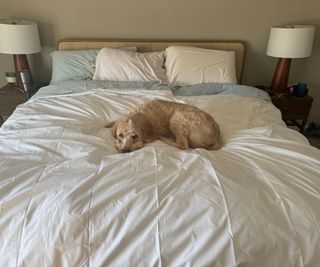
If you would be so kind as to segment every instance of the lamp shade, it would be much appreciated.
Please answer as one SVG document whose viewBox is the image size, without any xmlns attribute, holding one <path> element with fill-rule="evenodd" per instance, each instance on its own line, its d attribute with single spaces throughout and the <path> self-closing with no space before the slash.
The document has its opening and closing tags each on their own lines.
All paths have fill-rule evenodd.
<svg viewBox="0 0 320 267">
<path fill-rule="evenodd" d="M 266 54 L 271 57 L 286 58 L 304 58 L 310 56 L 312 51 L 313 41 L 314 37 L 315 27 L 310 25 L 289 25 L 287 26 L 275 26 L 271 28 Z"/>
<path fill-rule="evenodd" d="M 15 55 L 24 54 L 31 54 L 36 53 L 41 51 L 40 41 L 39 36 L 37 24 L 33 22 L 20 20 L 0 20 L 0 53 L 9 54 L 17 54 Z"/>
</svg>

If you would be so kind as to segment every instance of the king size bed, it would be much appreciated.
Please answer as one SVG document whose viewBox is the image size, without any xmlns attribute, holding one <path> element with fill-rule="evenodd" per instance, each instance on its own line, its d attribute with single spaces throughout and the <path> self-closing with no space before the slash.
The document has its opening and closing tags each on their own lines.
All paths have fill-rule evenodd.
<svg viewBox="0 0 320 267">
<path fill-rule="evenodd" d="M 63 40 L 53 54 L 53 77 L 50 85 L 42 88 L 25 104 L 20 105 L 0 130 L 0 266 L 255 266 L 320 266 L 320 151 L 310 145 L 302 134 L 286 127 L 279 111 L 271 103 L 268 95 L 259 89 L 237 84 L 241 79 L 245 50 L 242 42 L 219 41 L 134 41 L 93 40 Z M 211 114 L 220 126 L 223 143 L 221 150 L 209 151 L 202 149 L 180 150 L 157 140 L 134 152 L 120 153 L 116 150 L 112 131 L 104 126 L 145 101 L 159 99 L 191 104 Z M 117 72 L 115 79 L 107 78 L 124 65 L 100 66 L 110 59 L 119 64 L 118 52 L 137 58 L 136 51 L 147 53 L 163 51 L 169 47 L 179 47 L 163 53 L 165 72 L 171 82 L 147 78 L 153 75 L 159 77 L 159 72 L 154 71 L 145 79 L 136 81 L 136 74 L 140 69 L 136 66 L 135 73 L 128 75 L 130 63 L 123 73 Z M 218 58 L 217 62 L 208 65 L 196 75 L 198 60 L 192 60 L 192 67 L 183 71 L 188 57 Z M 233 53 L 209 55 L 201 49 L 229 51 Z M 100 60 L 101 47 L 120 48 L 119 52 L 108 49 Z M 148 62 L 154 62 L 161 58 L 158 54 Z M 233 62 L 234 70 L 228 67 L 226 62 Z M 216 74 L 217 82 L 210 80 Z M 191 51 L 187 47 L 200 48 Z"/>
</svg>

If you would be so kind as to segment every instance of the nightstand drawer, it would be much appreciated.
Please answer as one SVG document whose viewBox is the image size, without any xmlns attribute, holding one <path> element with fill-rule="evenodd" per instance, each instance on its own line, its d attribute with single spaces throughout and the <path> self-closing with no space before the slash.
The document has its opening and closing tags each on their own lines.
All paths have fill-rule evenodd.
<svg viewBox="0 0 320 267">
<path fill-rule="evenodd" d="M 12 113 L 18 105 L 23 103 L 27 101 L 27 96 L 23 93 L 14 85 L 8 84 L 0 89 L 0 116 L 8 116 L 12 114 Z"/>
<path fill-rule="evenodd" d="M 309 96 L 304 96 L 306 97 L 272 97 L 272 101 L 275 106 L 280 109 L 282 113 L 283 119 L 301 119 L 306 118 L 304 117 L 308 115 L 313 99 Z"/>
<path fill-rule="evenodd" d="M 282 115 L 282 119 L 286 122 L 287 122 L 287 125 L 292 125 L 292 124 L 299 127 L 301 131 L 302 132 L 303 132 L 309 113 L 311 106 L 312 106 L 313 98 L 307 95 L 307 96 L 302 97 L 286 96 L 272 96 L 271 99 L 273 104 L 280 110 Z M 303 121 L 300 123 L 296 122 L 298 121 Z"/>
</svg>

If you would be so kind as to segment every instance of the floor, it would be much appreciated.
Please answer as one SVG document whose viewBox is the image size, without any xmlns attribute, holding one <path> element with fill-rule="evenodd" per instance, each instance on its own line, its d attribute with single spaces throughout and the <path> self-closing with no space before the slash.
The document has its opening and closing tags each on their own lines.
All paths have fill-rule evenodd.
<svg viewBox="0 0 320 267">
<path fill-rule="evenodd" d="M 307 137 L 307 138 L 311 145 L 316 147 L 320 149 L 320 138 L 316 137 Z"/>
<path fill-rule="evenodd" d="M 305 136 L 308 140 L 311 145 L 318 148 L 319 150 L 320 148 L 320 139 L 319 137 L 311 136 Z M 298 131 L 299 129 L 293 126 L 289 126 L 289 128 L 293 129 Z"/>
</svg>

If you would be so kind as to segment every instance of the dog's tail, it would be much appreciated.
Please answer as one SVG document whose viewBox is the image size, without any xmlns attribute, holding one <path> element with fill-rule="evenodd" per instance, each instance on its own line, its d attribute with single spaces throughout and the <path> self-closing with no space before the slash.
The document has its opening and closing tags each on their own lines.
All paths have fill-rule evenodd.
<svg viewBox="0 0 320 267">
<path fill-rule="evenodd" d="M 221 142 L 218 142 L 214 143 L 211 147 L 210 145 L 209 150 L 217 150 L 221 149 L 223 145 L 222 144 Z"/>
<path fill-rule="evenodd" d="M 107 128 L 112 128 L 116 121 L 113 121 L 109 123 L 104 127 Z"/>
</svg>

